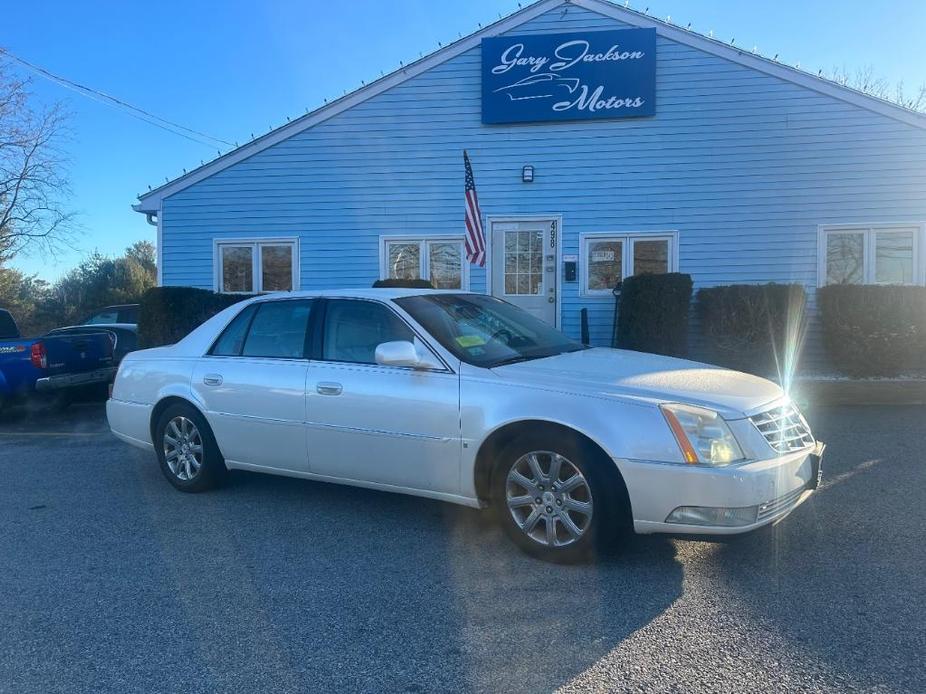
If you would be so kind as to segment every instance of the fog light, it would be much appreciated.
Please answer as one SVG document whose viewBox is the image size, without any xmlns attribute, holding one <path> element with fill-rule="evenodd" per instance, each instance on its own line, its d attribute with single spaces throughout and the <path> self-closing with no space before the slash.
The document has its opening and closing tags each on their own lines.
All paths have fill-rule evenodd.
<svg viewBox="0 0 926 694">
<path fill-rule="evenodd" d="M 667 523 L 705 526 L 736 527 L 749 525 L 757 522 L 757 506 L 741 507 L 737 508 L 715 507 L 683 506 L 675 509 L 666 519 Z"/>
</svg>

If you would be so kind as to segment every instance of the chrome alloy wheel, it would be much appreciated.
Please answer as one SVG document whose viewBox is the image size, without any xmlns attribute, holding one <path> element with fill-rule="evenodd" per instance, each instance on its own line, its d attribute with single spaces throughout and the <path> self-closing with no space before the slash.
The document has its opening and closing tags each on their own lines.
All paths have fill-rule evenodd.
<svg viewBox="0 0 926 694">
<path fill-rule="evenodd" d="M 197 475 L 203 465 L 203 442 L 201 434 L 193 421 L 183 416 L 177 416 L 170 420 L 165 429 L 163 437 L 163 446 L 166 463 L 172 474 L 182 481 L 189 481 Z"/>
<path fill-rule="evenodd" d="M 585 478 L 576 466 L 563 456 L 551 451 L 533 451 L 522 456 L 514 464 L 508 473 L 506 487 L 506 503 L 513 518 L 522 531 L 536 542 L 549 547 L 561 547 L 573 544 L 583 537 L 591 525 L 593 502 L 590 488 Z"/>
</svg>

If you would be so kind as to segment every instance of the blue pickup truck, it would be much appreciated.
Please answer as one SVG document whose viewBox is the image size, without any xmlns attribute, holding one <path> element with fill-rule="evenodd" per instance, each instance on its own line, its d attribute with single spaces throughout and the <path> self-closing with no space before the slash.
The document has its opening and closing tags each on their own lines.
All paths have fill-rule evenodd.
<svg viewBox="0 0 926 694">
<path fill-rule="evenodd" d="M 48 335 L 44 337 L 28 339 L 22 338 L 13 317 L 8 311 L 0 309 L 0 409 L 7 403 L 28 397 L 36 393 L 58 393 L 66 395 L 76 388 L 111 382 L 115 375 L 116 368 L 113 363 L 113 339 L 109 333 Z"/>
</svg>

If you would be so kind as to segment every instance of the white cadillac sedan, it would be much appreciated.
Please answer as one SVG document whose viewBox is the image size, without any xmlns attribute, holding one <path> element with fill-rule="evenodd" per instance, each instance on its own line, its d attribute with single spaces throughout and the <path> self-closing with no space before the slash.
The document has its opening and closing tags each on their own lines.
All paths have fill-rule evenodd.
<svg viewBox="0 0 926 694">
<path fill-rule="evenodd" d="M 727 534 L 749 531 L 782 519 L 817 488 L 823 445 L 815 441 L 802 415 L 776 384 L 757 377 L 692 362 L 635 352 L 583 346 L 518 308 L 490 296 L 458 292 L 377 289 L 267 295 L 239 303 L 213 317 L 175 345 L 130 353 L 122 361 L 107 408 L 111 429 L 121 440 L 155 452 L 165 477 L 180 491 L 199 492 L 220 483 L 228 469 L 243 469 L 418 495 L 495 511 L 507 534 L 527 553 L 556 561 L 575 561 L 624 527 L 640 533 Z"/>
</svg>

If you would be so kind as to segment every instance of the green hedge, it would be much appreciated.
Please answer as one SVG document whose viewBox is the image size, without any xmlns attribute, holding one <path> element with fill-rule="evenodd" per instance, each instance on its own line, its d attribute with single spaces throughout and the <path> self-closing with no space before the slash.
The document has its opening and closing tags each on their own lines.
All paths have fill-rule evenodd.
<svg viewBox="0 0 926 694">
<path fill-rule="evenodd" d="M 622 282 L 618 308 L 617 333 L 616 345 L 622 348 L 673 356 L 686 356 L 688 351 L 688 335 L 689 313 L 692 290 L 692 281 L 690 275 L 679 273 L 647 274 L 629 277 Z"/>
<path fill-rule="evenodd" d="M 403 288 L 426 289 L 435 289 L 429 280 L 421 279 L 381 279 L 374 282 L 372 288 Z"/>
<path fill-rule="evenodd" d="M 806 292 L 801 284 L 771 284 L 761 285 L 731 285 L 700 289 L 697 294 L 697 309 L 701 332 L 705 339 L 711 361 L 724 366 L 763 376 L 774 376 L 788 369 L 793 373 L 797 366 L 805 325 Z"/>
<path fill-rule="evenodd" d="M 922 371 L 926 366 L 926 287 L 896 286 L 831 285 L 818 290 L 824 346 L 831 363 L 840 370 L 852 376 L 893 376 L 906 371 Z"/>
<path fill-rule="evenodd" d="M 139 327 L 139 347 L 144 348 L 172 344 L 181 339 L 198 326 L 225 308 L 250 297 L 246 295 L 238 295 L 220 294 L 205 290 L 190 287 L 154 287 L 145 293 L 140 302 Z"/>
</svg>

